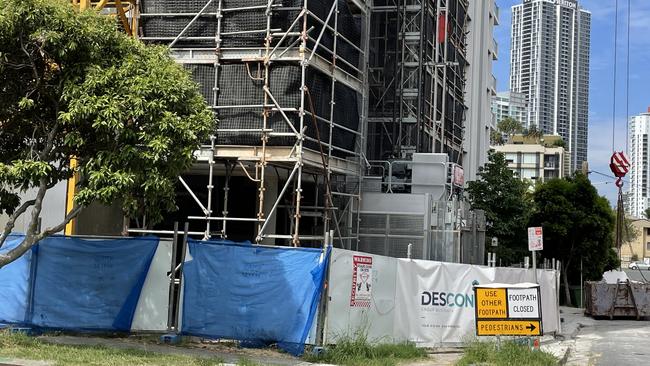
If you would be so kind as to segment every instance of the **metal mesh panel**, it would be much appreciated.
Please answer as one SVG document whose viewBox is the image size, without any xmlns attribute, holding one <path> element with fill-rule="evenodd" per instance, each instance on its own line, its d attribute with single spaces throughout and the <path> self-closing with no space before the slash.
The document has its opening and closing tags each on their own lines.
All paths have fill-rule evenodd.
<svg viewBox="0 0 650 366">
<path fill-rule="evenodd" d="M 261 6 L 265 8 L 253 9 L 242 9 L 234 11 L 223 11 L 222 16 L 222 26 L 221 47 L 264 47 L 267 24 L 266 7 L 269 3 L 264 0 L 222 0 L 222 9 L 230 9 L 257 6 Z M 141 18 L 142 32 L 145 37 L 176 37 L 208 1 L 206 0 L 142 0 L 142 13 L 146 15 Z M 326 0 L 324 1 L 308 1 L 307 5 L 310 12 L 325 21 L 334 1 L 338 1 L 338 31 L 358 48 L 362 42 L 359 22 L 352 14 L 345 0 Z M 217 18 L 212 13 L 217 12 L 218 1 L 213 1 L 183 35 L 183 37 L 216 37 L 212 40 L 181 39 L 176 45 L 180 46 L 216 46 Z M 304 7 L 304 0 L 275 0 L 272 5 L 270 27 L 275 32 L 287 31 L 300 12 L 300 8 Z M 359 65 L 360 52 L 346 42 L 339 41 L 337 47 L 337 55 L 355 66 Z M 323 28 L 323 24 L 308 16 L 307 26 L 313 38 L 317 38 Z M 320 44 L 333 52 L 333 31 L 325 30 Z M 319 46 L 318 54 L 329 60 L 333 56 L 323 48 Z M 299 20 L 292 31 L 302 31 L 303 22 Z M 290 37 L 285 40 L 285 46 L 297 38 Z M 170 15 L 150 17 L 145 14 L 170 14 Z M 272 41 L 274 46 L 281 37 L 274 37 Z M 308 41 L 308 47 L 313 49 L 314 41 Z M 334 26 L 333 16 L 328 25 Z M 339 65 L 345 69 L 351 69 L 346 65 Z M 239 34 L 227 34 L 227 33 L 239 32 Z M 168 43 L 167 39 L 159 42 Z"/>
<path fill-rule="evenodd" d="M 361 233 L 385 233 L 386 223 L 386 215 L 366 214 L 360 214 L 361 220 L 360 229 Z"/>
<path fill-rule="evenodd" d="M 422 259 L 423 248 L 422 239 L 416 239 L 394 238 L 389 238 L 389 248 L 388 255 L 392 257 L 403 258 L 407 258 L 408 252 L 408 244 L 412 244 L 412 258 L 417 259 Z"/>
<path fill-rule="evenodd" d="M 209 105 L 213 104 L 214 88 L 215 70 L 213 65 L 195 64 L 196 65 L 184 64 L 184 67 L 189 70 L 192 75 L 193 80 L 199 84 L 200 91 L 206 100 Z"/>
<path fill-rule="evenodd" d="M 381 255 L 388 255 L 385 252 L 385 247 L 384 238 L 365 237 L 361 236 L 360 239 L 359 246 L 358 250 L 364 252 Z"/>
<path fill-rule="evenodd" d="M 422 235 L 423 231 L 424 220 L 423 216 L 405 215 L 390 215 L 389 230 L 391 234 L 397 234 Z"/>
</svg>

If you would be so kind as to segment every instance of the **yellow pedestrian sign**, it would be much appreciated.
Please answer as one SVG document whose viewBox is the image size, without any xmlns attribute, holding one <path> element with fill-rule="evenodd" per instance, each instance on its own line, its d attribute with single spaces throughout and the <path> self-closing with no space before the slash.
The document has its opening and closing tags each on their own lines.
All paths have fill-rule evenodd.
<svg viewBox="0 0 650 366">
<path fill-rule="evenodd" d="M 474 287 L 476 303 L 475 309 L 476 331 L 477 336 L 539 336 L 543 335 L 540 290 L 539 285 L 530 283 L 520 284 L 498 284 L 478 285 Z"/>
<path fill-rule="evenodd" d="M 541 322 L 537 320 L 477 320 L 477 336 L 496 336 L 500 335 L 517 336 L 541 336 Z"/>
</svg>

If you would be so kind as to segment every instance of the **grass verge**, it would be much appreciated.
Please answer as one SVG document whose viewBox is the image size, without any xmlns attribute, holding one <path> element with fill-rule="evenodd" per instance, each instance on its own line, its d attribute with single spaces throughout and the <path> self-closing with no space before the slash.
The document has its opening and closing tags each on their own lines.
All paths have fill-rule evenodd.
<svg viewBox="0 0 650 366">
<path fill-rule="evenodd" d="M 531 350 L 527 345 L 520 345 L 510 341 L 504 341 L 498 349 L 495 342 L 485 342 L 475 341 L 466 346 L 463 357 L 457 363 L 458 366 L 467 366 L 476 364 L 498 366 L 524 365 L 529 366 L 546 366 L 557 365 L 559 360 L 551 354 L 540 350 Z"/>
<path fill-rule="evenodd" d="M 180 355 L 168 355 L 133 349 L 117 349 L 100 346 L 77 346 L 50 344 L 20 333 L 11 333 L 7 331 L 0 331 L 0 357 L 33 360 L 49 361 L 58 366 L 99 365 L 125 366 L 138 365 L 168 365 L 191 366 L 209 366 L 222 364 L 223 360 L 216 358 L 203 358 Z"/>
<path fill-rule="evenodd" d="M 342 337 L 337 340 L 337 344 L 317 355 L 307 355 L 303 357 L 308 361 L 312 362 L 325 363 L 352 366 L 393 366 L 402 361 L 419 359 L 427 357 L 425 349 L 417 348 L 413 343 L 387 344 L 370 344 L 364 335 L 357 335 L 353 337 Z"/>
</svg>

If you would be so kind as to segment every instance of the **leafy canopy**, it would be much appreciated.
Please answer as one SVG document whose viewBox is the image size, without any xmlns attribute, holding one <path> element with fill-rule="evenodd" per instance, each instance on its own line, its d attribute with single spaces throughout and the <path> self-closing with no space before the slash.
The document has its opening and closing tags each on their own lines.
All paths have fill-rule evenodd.
<svg viewBox="0 0 650 366">
<path fill-rule="evenodd" d="M 517 178 L 509 168 L 503 153 L 491 152 L 485 165 L 479 169 L 478 180 L 468 183 L 468 198 L 472 208 L 484 210 L 487 222 L 491 223 L 487 229 L 487 240 L 497 236 L 499 243 L 496 251 L 503 264 L 519 263 L 526 254 L 527 248 L 527 229 L 528 219 L 532 208 L 530 199 L 528 195 L 528 185 Z"/>
<path fill-rule="evenodd" d="M 596 190 L 585 175 L 578 173 L 574 177 L 563 179 L 554 179 L 538 185 L 533 195 L 536 210 L 531 219 L 531 226 L 542 226 L 544 231 L 544 248 L 542 255 L 547 258 L 555 258 L 561 260 L 565 277 L 565 286 L 569 283 L 579 283 L 580 261 L 582 257 L 585 280 L 600 280 L 603 272 L 617 266 L 615 253 L 612 248 L 615 217 L 607 199 L 598 195 Z"/>
<path fill-rule="evenodd" d="M 523 128 L 521 123 L 513 118 L 508 116 L 503 119 L 497 123 L 497 127 L 498 131 L 508 135 L 512 135 L 523 132 Z"/>
<path fill-rule="evenodd" d="M 146 214 L 149 222 L 161 219 L 161 211 L 174 209 L 174 184 L 179 173 L 188 168 L 193 160 L 193 153 L 208 136 L 213 127 L 213 116 L 187 72 L 173 61 L 165 48 L 148 46 L 119 32 L 113 20 L 90 11 L 78 13 L 66 0 L 0 0 L 0 212 L 11 215 L 0 241 L 2 245 L 16 217 L 32 206 L 32 224 L 24 242 L 28 244 L 61 229 L 61 225 L 37 233 L 35 220 L 40 212 L 40 201 L 49 187 L 71 177 L 70 158 L 76 159 L 79 176 L 75 198 L 75 208 L 65 221 L 69 221 L 83 207 L 94 201 L 109 204 L 119 199 L 128 215 Z M 35 200 L 21 202 L 20 193 L 34 187 L 38 192 Z M 0 256 L 0 266 L 6 264 Z"/>
</svg>

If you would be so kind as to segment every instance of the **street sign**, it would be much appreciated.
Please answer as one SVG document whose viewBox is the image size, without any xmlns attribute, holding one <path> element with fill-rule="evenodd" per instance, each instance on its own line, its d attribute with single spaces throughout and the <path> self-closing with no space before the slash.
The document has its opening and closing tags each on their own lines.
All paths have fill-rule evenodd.
<svg viewBox="0 0 650 366">
<path fill-rule="evenodd" d="M 492 237 L 491 242 L 491 246 L 493 247 L 497 247 L 498 245 L 498 238 L 496 237 Z"/>
<path fill-rule="evenodd" d="M 541 323 L 537 320 L 530 321 L 516 320 L 477 320 L 477 336 L 497 336 L 501 335 L 514 336 L 541 336 Z"/>
<path fill-rule="evenodd" d="M 478 336 L 542 336 L 542 322 L 540 288 L 537 284 L 523 283 L 525 284 L 498 284 L 478 285 L 474 287 L 476 303 L 475 309 L 476 331 Z"/>
<path fill-rule="evenodd" d="M 538 251 L 543 250 L 543 234 L 542 227 L 528 227 L 528 241 L 529 251 Z"/>
</svg>

